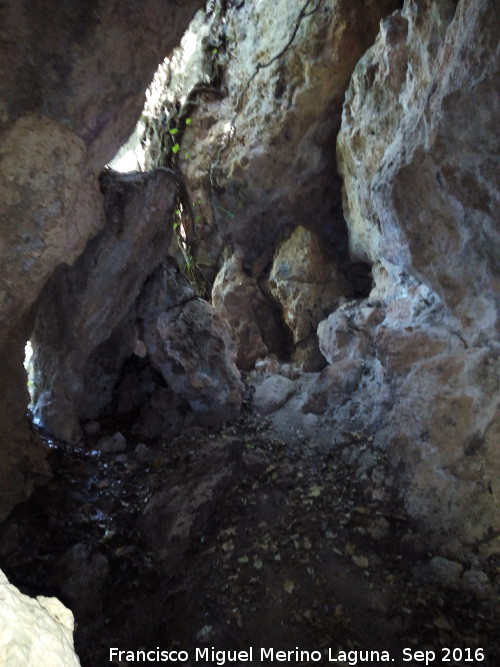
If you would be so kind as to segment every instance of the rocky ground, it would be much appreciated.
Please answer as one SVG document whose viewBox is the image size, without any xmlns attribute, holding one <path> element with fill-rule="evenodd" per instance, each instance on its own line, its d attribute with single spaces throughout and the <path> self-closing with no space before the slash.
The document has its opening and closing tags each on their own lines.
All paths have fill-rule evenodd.
<svg viewBox="0 0 500 667">
<path fill-rule="evenodd" d="M 108 666 L 110 646 L 123 650 L 152 649 L 189 651 L 188 665 L 194 664 L 195 647 L 245 651 L 254 646 L 252 665 L 269 665 L 271 660 L 261 660 L 260 648 L 321 651 L 321 664 L 338 657 L 336 664 L 377 663 L 358 650 L 388 651 L 393 664 L 421 664 L 416 650 L 435 652 L 435 664 L 500 664 L 498 588 L 500 584 L 500 557 L 483 561 L 468 553 L 461 563 L 438 557 L 426 551 L 410 521 L 387 500 L 377 500 L 369 481 L 362 488 L 344 457 L 297 432 L 285 438 L 248 408 L 239 422 L 215 429 L 192 429 L 171 441 L 139 443 L 126 435 L 103 442 L 102 437 L 116 432 L 116 424 L 101 423 L 99 433 L 88 433 L 81 447 L 70 447 L 48 440 L 53 478 L 49 486 L 40 489 L 0 527 L 0 554 L 2 567 L 12 583 L 28 594 L 56 595 L 73 610 L 77 624 L 75 643 L 83 667 Z M 353 433 L 352 447 L 367 446 Z M 314 664 L 294 657 L 285 664 Z M 124 655 L 114 664 L 129 664 Z M 444 649 L 458 649 L 454 656 Z M 203 659 L 199 664 L 218 664 Z"/>
</svg>

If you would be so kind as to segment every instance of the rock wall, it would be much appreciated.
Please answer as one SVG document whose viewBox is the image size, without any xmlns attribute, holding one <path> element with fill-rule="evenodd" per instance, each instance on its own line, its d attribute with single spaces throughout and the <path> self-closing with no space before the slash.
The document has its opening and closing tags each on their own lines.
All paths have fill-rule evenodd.
<svg viewBox="0 0 500 667">
<path fill-rule="evenodd" d="M 283 425 L 309 428 L 324 445 L 359 462 L 360 475 L 371 475 L 378 493 L 392 494 L 419 521 L 423 532 L 450 550 L 464 543 L 485 551 L 498 549 L 500 529 L 498 278 L 500 256 L 497 118 L 500 29 L 493 0 L 363 0 L 247 2 L 212 2 L 196 16 L 182 42 L 158 72 L 144 117 L 143 165 L 164 168 L 147 176 L 121 176 L 102 199 L 95 175 L 125 139 L 140 108 L 140 93 L 158 60 L 172 46 L 195 3 L 181 9 L 152 1 L 124 6 L 97 2 L 84 9 L 66 5 L 55 16 L 40 4 L 30 19 L 23 3 L 3 9 L 8 37 L 4 42 L 7 91 L 0 106 L 2 215 L 2 367 L 7 371 L 0 398 L 0 430 L 4 440 L 0 484 L 0 519 L 46 474 L 41 456 L 23 426 L 27 399 L 21 363 L 25 343 L 33 327 L 39 377 L 45 378 L 36 397 L 37 417 L 65 440 L 78 440 L 81 419 L 92 419 L 115 399 L 117 412 L 139 411 L 138 432 L 156 435 L 172 423 L 182 426 L 188 410 L 203 422 L 237 415 L 243 389 L 236 366 L 282 375 L 257 381 L 256 406 Z M 185 265 L 212 294 L 215 309 L 199 298 L 171 260 L 161 261 L 170 244 L 173 208 Z M 290 354 L 296 367 L 322 372 L 306 374 L 261 356 Z M 233 331 L 235 348 L 221 317 Z M 48 38 L 47 16 L 55 27 Z"/>
<path fill-rule="evenodd" d="M 177 43 L 200 1 L 194 0 L 182 4 L 152 0 L 128 3 L 95 1 L 83 3 L 73 1 L 55 6 L 45 0 L 30 2 L 0 3 L 0 188 L 1 192 L 0 213 L 2 232 L 0 243 L 0 340 L 2 364 L 2 385 L 0 389 L 0 429 L 2 465 L 0 469 L 0 519 L 33 488 L 34 481 L 47 474 L 41 450 L 30 436 L 25 415 L 28 403 L 22 361 L 31 326 L 30 311 L 45 283 L 59 264 L 73 262 L 83 250 L 88 240 L 102 228 L 104 219 L 97 175 L 130 133 L 143 105 L 144 93 L 158 64 Z"/>
<path fill-rule="evenodd" d="M 350 312 L 364 321 L 361 334 L 351 327 L 348 341 L 340 338 L 337 312 L 319 329 L 320 341 L 332 360 L 359 354 L 380 361 L 391 389 L 393 405 L 375 439 L 375 445 L 389 452 L 396 473 L 395 484 L 409 512 L 444 542 L 456 538 L 471 545 L 480 543 L 485 550 L 497 548 L 500 531 L 498 434 L 500 426 L 499 402 L 498 285 L 500 246 L 497 211 L 500 197 L 500 177 L 493 165 L 498 161 L 498 140 L 494 125 L 500 100 L 498 87 L 500 26 L 494 3 L 487 0 L 451 2 L 412 1 L 383 21 L 377 41 L 357 65 L 345 101 L 338 143 L 338 162 L 345 186 L 344 200 L 352 256 L 373 262 L 375 285 L 370 298 L 382 305 L 384 319 L 378 326 L 363 315 L 364 303 Z M 362 398 L 369 406 L 370 396 Z"/>
<path fill-rule="evenodd" d="M 14 586 L 10 584 L 4 574 L 0 570 L 0 665 L 30 665 L 35 664 L 41 667 L 52 667 L 57 664 L 67 667 L 78 667 L 80 662 L 73 648 L 74 621 L 72 612 L 63 605 L 58 599 L 39 596 L 35 599 L 23 594 Z"/>
<path fill-rule="evenodd" d="M 131 311 L 147 279 L 164 260 L 172 235 L 172 226 L 164 222 L 172 217 L 177 187 L 175 177 L 170 171 L 160 169 L 146 174 L 117 174 L 111 171 L 104 172 L 101 179 L 106 217 L 106 227 L 86 245 L 85 250 L 72 267 L 60 266 L 46 286 L 40 300 L 31 340 L 33 348 L 34 392 L 32 409 L 35 421 L 55 437 L 68 442 L 77 442 L 81 434 L 80 420 L 96 418 L 112 399 L 112 391 L 125 360 L 133 354 L 137 339 L 135 319 Z M 112 337 L 112 345 L 105 344 Z"/>
<path fill-rule="evenodd" d="M 172 221 L 178 181 L 168 169 L 157 169 L 150 172 L 122 174 L 107 169 L 100 178 L 107 226 L 91 240 L 73 267 L 64 266 L 55 272 L 42 294 L 31 338 L 33 349 L 33 413 L 36 423 L 60 440 L 76 444 L 82 436 L 82 421 L 113 416 L 118 403 L 118 412 L 125 413 L 125 403 L 137 411 L 146 409 L 146 404 L 158 402 L 158 395 L 164 395 L 163 408 L 167 416 L 176 396 L 183 398 L 192 412 L 191 422 L 210 423 L 236 417 L 241 403 L 242 388 L 234 361 L 235 353 L 229 331 L 210 304 L 198 297 L 185 275 L 181 274 L 174 260 L 167 260 L 173 229 Z M 122 376 L 126 362 L 138 354 L 162 376 L 156 381 L 151 377 L 151 388 L 143 394 Z M 165 434 L 152 430 L 151 437 Z M 168 431 L 167 419 L 162 428 Z"/>
<path fill-rule="evenodd" d="M 340 205 L 340 182 L 336 175 L 334 147 L 344 93 L 357 60 L 374 40 L 380 19 L 399 5 L 398 0 L 364 1 L 355 5 L 347 0 L 296 3 L 286 0 L 275 3 L 250 1 L 243 3 L 211 3 L 211 11 L 198 13 L 181 45 L 158 76 L 158 89 L 165 82 L 154 110 L 147 109 L 144 164 L 151 167 L 172 159 L 172 147 L 179 145 L 175 160 L 187 186 L 182 219 L 197 260 L 212 281 L 224 246 L 241 247 L 243 266 L 256 280 L 263 277 L 277 245 L 301 224 L 313 229 L 329 244 L 333 253 L 346 260 L 347 237 Z"/>
<path fill-rule="evenodd" d="M 286 423 L 292 405 L 296 411 L 289 423 L 313 427 L 322 441 L 336 447 L 346 432 L 369 440 L 373 462 L 383 453 L 392 472 L 382 475 L 374 463 L 371 470 L 383 491 L 394 495 L 436 540 L 449 545 L 463 543 L 494 549 L 499 531 L 496 442 L 498 431 L 498 206 L 497 141 L 493 123 L 498 105 L 498 23 L 492 1 L 421 0 L 401 3 L 292 3 L 282 0 L 278 3 L 213 3 L 194 20 L 182 44 L 158 75 L 157 87 L 166 86 L 146 121 L 144 165 L 170 164 L 182 178 L 185 188 L 180 197 L 180 221 L 190 253 L 212 283 L 222 254 L 226 258 L 214 282 L 213 303 L 232 328 L 238 348 L 238 364 L 247 370 L 270 351 L 284 352 L 267 346 L 257 310 L 241 302 L 253 293 L 256 303 L 271 298 L 282 312 L 281 335 L 287 335 L 294 365 L 308 372 L 329 364 L 318 376 L 297 378 L 287 367 L 280 380 L 257 382 L 256 406 Z M 372 284 L 363 272 L 362 266 L 372 266 Z M 374 39 L 381 18 L 377 42 L 354 64 Z M 339 129 L 336 164 L 332 149 Z M 353 448 L 350 457 L 362 456 L 362 448 Z M 344 187 L 342 212 L 339 175 Z"/>
<path fill-rule="evenodd" d="M 498 24 L 492 2 L 419 2 L 410 4 L 384 21 L 377 43 L 358 64 L 346 100 L 338 146 L 339 166 L 345 185 L 345 209 L 350 231 L 351 254 L 378 264 L 388 275 L 387 285 L 379 284 L 380 291 L 394 292 L 404 272 L 430 288 L 454 317 L 470 345 L 483 344 L 498 331 L 497 288 L 499 235 L 496 210 L 499 202 L 498 171 L 492 167 L 498 154 L 498 144 L 493 127 L 498 101 Z"/>
</svg>

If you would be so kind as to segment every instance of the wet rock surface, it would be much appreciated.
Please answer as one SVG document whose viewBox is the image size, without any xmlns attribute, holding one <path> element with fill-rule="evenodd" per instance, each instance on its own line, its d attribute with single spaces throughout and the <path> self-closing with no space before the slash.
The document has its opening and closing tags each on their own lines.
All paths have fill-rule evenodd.
<svg viewBox="0 0 500 667">
<path fill-rule="evenodd" d="M 402 665 L 402 648 L 479 647 L 485 650 L 484 666 L 493 667 L 500 658 L 497 597 L 500 580 L 500 561 L 497 557 L 481 558 L 471 550 L 454 562 L 430 552 L 410 519 L 387 497 L 377 500 L 373 493 L 378 481 L 368 477 L 360 482 L 346 452 L 369 449 L 371 444 L 353 432 L 340 448 L 326 448 L 299 432 L 283 438 L 268 422 L 247 412 L 239 422 L 216 428 L 194 428 L 171 440 L 156 441 L 146 445 L 127 433 L 127 452 L 112 455 L 92 449 L 92 438 L 71 449 L 49 441 L 53 482 L 16 509 L 0 529 L 0 553 L 5 572 L 24 591 L 57 596 L 74 611 L 77 623 L 75 645 L 83 667 L 109 664 L 109 647 L 131 650 L 142 648 L 183 649 L 194 655 L 194 647 L 216 647 L 222 650 L 246 650 L 249 646 L 333 651 L 364 649 L 390 651 L 396 665 Z M 101 431 L 112 433 L 112 424 L 103 423 Z M 381 468 L 389 475 L 390 467 L 382 461 Z"/>
</svg>

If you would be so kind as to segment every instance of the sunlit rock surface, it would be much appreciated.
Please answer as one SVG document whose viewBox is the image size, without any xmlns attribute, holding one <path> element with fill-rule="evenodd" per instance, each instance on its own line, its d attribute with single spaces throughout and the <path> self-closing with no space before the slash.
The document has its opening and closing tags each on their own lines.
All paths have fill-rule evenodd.
<svg viewBox="0 0 500 667">
<path fill-rule="evenodd" d="M 78 667 L 80 662 L 73 648 L 73 639 L 74 621 L 72 612 L 57 599 L 40 596 L 33 598 L 23 594 L 14 586 L 9 583 L 5 575 L 0 570 L 0 664 L 10 667 L 34 665 L 41 667 L 54 667 L 58 665 L 66 667 Z"/>
<path fill-rule="evenodd" d="M 500 197 L 500 176 L 494 165 L 498 157 L 498 140 L 494 129 L 499 101 L 498 81 L 500 28 L 494 4 L 489 0 L 474 2 L 431 2 L 405 3 L 405 8 L 385 20 L 376 44 L 358 64 L 346 97 L 338 146 L 339 165 L 345 187 L 345 211 L 349 227 L 351 253 L 383 266 L 390 278 L 384 292 L 395 292 L 395 282 L 406 273 L 429 287 L 459 321 L 459 326 L 470 345 L 482 345 L 497 332 L 498 271 L 500 242 L 497 213 Z"/>
<path fill-rule="evenodd" d="M 186 183 L 188 199 L 184 217 L 195 246 L 197 261 L 214 270 L 223 247 L 230 242 L 244 250 L 243 265 L 256 279 L 261 277 L 279 242 L 301 223 L 314 228 L 337 255 L 346 258 L 347 239 L 340 204 L 340 182 L 336 174 L 334 147 L 344 93 L 357 60 L 374 41 L 380 19 L 398 6 L 397 0 L 352 2 L 341 0 L 317 5 L 279 0 L 275 3 L 250 1 L 221 8 L 226 3 L 213 3 L 211 12 L 199 13 L 181 44 L 165 67 L 156 84 L 166 83 L 158 97 L 156 118 L 147 118 L 145 165 L 161 165 L 177 142 L 181 146 L 176 158 Z"/>
<path fill-rule="evenodd" d="M 351 255 L 374 263 L 374 286 L 370 299 L 385 309 L 385 319 L 375 328 L 365 318 L 365 303 L 351 311 L 351 327 L 339 324 L 340 313 L 334 313 L 319 329 L 322 348 L 332 361 L 359 355 L 373 357 L 381 363 L 395 403 L 375 441 L 377 446 L 388 452 L 398 473 L 394 483 L 408 510 L 430 532 L 439 533 L 443 542 L 454 538 L 495 550 L 500 526 L 498 500 L 499 454 L 498 286 L 500 243 L 498 224 L 500 177 L 493 165 L 498 161 L 498 134 L 494 129 L 500 101 L 498 88 L 500 24 L 493 1 L 481 0 L 477 2 L 405 2 L 404 8 L 383 21 L 377 41 L 357 65 L 346 98 L 338 144 L 338 161 L 345 188 L 345 211 L 349 229 Z M 364 393 L 362 400 L 367 407 L 377 398 Z"/>
</svg>

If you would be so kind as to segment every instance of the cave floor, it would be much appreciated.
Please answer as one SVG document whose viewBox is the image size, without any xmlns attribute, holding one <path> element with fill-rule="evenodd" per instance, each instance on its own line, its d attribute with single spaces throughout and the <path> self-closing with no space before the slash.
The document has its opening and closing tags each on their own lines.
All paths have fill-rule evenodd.
<svg viewBox="0 0 500 667">
<path fill-rule="evenodd" d="M 16 509 L 0 529 L 0 564 L 12 583 L 28 594 L 56 595 L 74 611 L 76 621 L 75 646 L 84 667 L 132 663 L 124 658 L 110 662 L 109 649 L 186 650 L 190 657 L 184 664 L 195 665 L 195 647 L 245 651 L 253 647 L 252 665 L 273 664 L 260 658 L 260 649 L 321 651 L 321 664 L 354 664 L 355 654 L 347 651 L 389 651 L 392 664 L 422 664 L 407 658 L 418 650 L 435 651 L 435 664 L 500 664 L 500 616 L 498 594 L 500 559 L 491 558 L 481 566 L 494 584 L 493 594 L 478 597 L 456 591 L 420 575 L 432 556 L 420 542 L 412 522 L 386 500 L 373 500 L 377 493 L 356 481 L 351 468 L 331 451 L 325 451 L 299 433 L 285 439 L 263 419 L 249 413 L 237 423 L 219 428 L 192 429 L 171 441 L 139 445 L 130 438 L 128 450 L 117 455 L 95 452 L 91 436 L 82 448 L 48 441 L 53 480 Z M 460 660 L 446 662 L 446 649 L 463 649 Z M 477 648 L 484 649 L 484 661 L 464 661 Z M 292 657 L 285 664 L 314 664 Z M 359 663 L 379 664 L 359 653 Z M 196 664 L 218 664 L 208 659 Z M 342 662 L 343 650 L 351 659 Z M 226 664 L 250 664 L 242 660 Z"/>
</svg>

